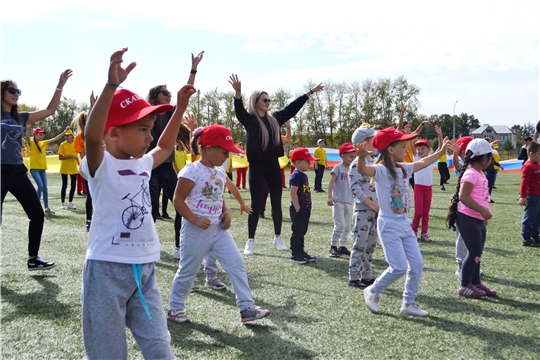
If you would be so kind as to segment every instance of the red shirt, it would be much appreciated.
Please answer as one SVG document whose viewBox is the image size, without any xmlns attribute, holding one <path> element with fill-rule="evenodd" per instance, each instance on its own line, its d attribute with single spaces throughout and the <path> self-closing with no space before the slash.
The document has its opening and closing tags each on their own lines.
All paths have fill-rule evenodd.
<svg viewBox="0 0 540 360">
<path fill-rule="evenodd" d="M 524 198 L 528 195 L 540 196 L 540 163 L 534 163 L 527 159 L 522 168 L 522 176 L 520 188 L 520 197 Z"/>
</svg>

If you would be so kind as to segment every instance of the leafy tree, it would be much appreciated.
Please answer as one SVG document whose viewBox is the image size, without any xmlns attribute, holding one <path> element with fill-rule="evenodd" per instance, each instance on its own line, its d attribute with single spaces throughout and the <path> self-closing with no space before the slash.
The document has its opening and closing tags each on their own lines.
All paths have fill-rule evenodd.
<svg viewBox="0 0 540 360">
<path fill-rule="evenodd" d="M 505 141 L 502 146 L 501 149 L 504 153 L 505 150 L 507 153 L 507 160 L 509 157 L 509 153 L 514 150 L 514 147 L 511 141 L 509 139 Z"/>
</svg>

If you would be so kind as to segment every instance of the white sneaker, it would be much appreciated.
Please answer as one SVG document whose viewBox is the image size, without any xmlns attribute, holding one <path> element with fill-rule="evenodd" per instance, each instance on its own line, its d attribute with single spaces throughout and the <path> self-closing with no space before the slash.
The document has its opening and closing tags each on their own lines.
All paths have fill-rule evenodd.
<svg viewBox="0 0 540 360">
<path fill-rule="evenodd" d="M 284 243 L 283 239 L 280 237 L 275 237 L 274 239 L 274 243 L 273 243 L 275 247 L 279 250 L 283 251 L 287 251 L 288 249 L 286 245 Z"/>
<path fill-rule="evenodd" d="M 174 258 L 179 260 L 180 258 L 180 251 L 179 247 L 175 247 L 172 255 Z"/>
<path fill-rule="evenodd" d="M 365 301 L 366 304 L 369 310 L 374 313 L 378 313 L 378 303 L 380 299 L 380 295 L 381 294 L 370 291 L 373 287 L 373 285 L 369 286 L 363 290 Z"/>
<path fill-rule="evenodd" d="M 254 239 L 248 239 L 247 243 L 246 243 L 244 251 L 244 255 L 245 255 L 249 256 L 254 254 L 254 248 L 255 244 Z"/>
<path fill-rule="evenodd" d="M 229 193 L 229 198 L 232 199 L 234 199 L 234 195 L 231 193 L 230 195 Z"/>
<path fill-rule="evenodd" d="M 411 315 L 414 316 L 425 317 L 429 316 L 429 313 L 421 308 L 421 306 L 415 302 L 415 303 L 411 304 L 407 304 L 403 303 L 402 304 L 400 311 L 401 314 Z"/>
<path fill-rule="evenodd" d="M 61 209 L 67 209 L 67 207 L 65 203 L 62 203 L 61 205 Z"/>
<path fill-rule="evenodd" d="M 68 202 L 68 204 L 67 208 L 70 209 L 76 209 L 76 207 L 72 202 Z"/>
</svg>

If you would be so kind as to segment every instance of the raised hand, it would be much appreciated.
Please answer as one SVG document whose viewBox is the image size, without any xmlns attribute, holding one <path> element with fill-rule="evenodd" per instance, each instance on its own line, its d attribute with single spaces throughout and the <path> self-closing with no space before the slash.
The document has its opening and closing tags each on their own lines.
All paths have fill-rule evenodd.
<svg viewBox="0 0 540 360">
<path fill-rule="evenodd" d="M 112 85 L 119 85 L 124 82 L 127 77 L 131 71 L 136 66 L 135 62 L 130 63 L 126 68 L 122 68 L 121 64 L 123 61 L 123 55 L 128 49 L 127 47 L 115 52 L 111 55 L 110 62 L 108 78 L 108 83 Z"/>
<path fill-rule="evenodd" d="M 357 145 L 355 145 L 356 150 L 356 154 L 360 159 L 364 159 L 367 155 L 373 154 L 373 152 L 366 149 L 367 142 L 365 141 Z"/>
<path fill-rule="evenodd" d="M 237 74 L 232 74 L 230 77 L 228 82 L 232 85 L 233 89 L 238 93 L 242 92 L 241 91 L 241 82 L 239 79 Z"/>
<path fill-rule="evenodd" d="M 309 90 L 313 93 L 318 92 L 324 90 L 324 85 L 321 83 L 318 84 L 318 85 L 311 89 Z"/>
<path fill-rule="evenodd" d="M 440 126 L 436 125 L 434 127 L 436 133 L 440 135 L 442 135 L 442 128 Z"/>
<path fill-rule="evenodd" d="M 59 86 L 57 87 L 61 88 L 64 86 L 68 79 L 72 76 L 73 72 L 71 69 L 66 69 L 60 76 L 58 84 Z"/>
<path fill-rule="evenodd" d="M 205 51 L 201 51 L 197 56 L 194 56 L 193 53 L 191 54 L 192 60 L 192 70 L 196 70 L 198 65 L 202 60 L 203 59 L 203 55 Z"/>
<path fill-rule="evenodd" d="M 195 87 L 192 85 L 185 85 L 178 91 L 177 96 L 177 104 L 179 107 L 182 106 L 186 109 L 190 98 L 196 91 Z"/>
<path fill-rule="evenodd" d="M 184 122 L 193 132 L 197 127 L 197 125 L 193 114 L 191 113 L 189 113 L 184 116 Z"/>
<path fill-rule="evenodd" d="M 94 91 L 92 90 L 90 97 L 90 108 L 92 108 L 95 104 L 98 98 L 98 96 L 94 95 Z"/>
</svg>

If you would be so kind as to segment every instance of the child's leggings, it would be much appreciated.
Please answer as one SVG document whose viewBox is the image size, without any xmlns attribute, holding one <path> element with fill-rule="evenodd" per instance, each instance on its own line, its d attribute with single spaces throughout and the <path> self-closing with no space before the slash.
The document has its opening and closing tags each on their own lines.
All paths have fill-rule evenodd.
<svg viewBox="0 0 540 360">
<path fill-rule="evenodd" d="M 349 281 L 360 280 L 360 274 L 362 279 L 368 280 L 372 278 L 372 260 L 378 237 L 377 230 L 377 213 L 370 209 L 368 210 L 359 210 L 355 211 L 354 226 L 351 234 L 354 240 L 349 262 Z"/>
<path fill-rule="evenodd" d="M 381 241 L 386 260 L 389 266 L 375 281 L 373 285 L 372 291 L 379 293 L 406 274 L 405 289 L 403 293 L 403 301 L 407 304 L 411 304 L 415 302 L 418 291 L 423 269 L 423 259 L 419 247 L 417 238 L 410 226 L 409 220 L 406 214 L 389 214 L 379 213 L 377 225 L 378 234 Z"/>
<path fill-rule="evenodd" d="M 429 233 L 428 232 L 429 215 L 431 206 L 432 198 L 432 186 L 428 186 L 416 184 L 414 186 L 414 215 L 412 225 L 412 229 L 415 234 L 417 234 L 419 225 L 421 219 L 422 221 L 421 235 Z"/>
<path fill-rule="evenodd" d="M 486 228 L 485 221 L 468 216 L 459 212 L 457 214 L 457 222 L 459 226 L 460 232 L 468 252 L 462 264 L 462 274 L 461 285 L 466 286 L 470 284 L 477 285 L 481 283 L 480 278 L 480 263 L 486 238 Z"/>
<path fill-rule="evenodd" d="M 62 181 L 61 194 L 61 203 L 65 203 L 66 192 L 68 183 L 68 174 L 61 174 Z M 71 174 L 73 175 L 69 175 L 69 176 L 71 180 L 71 184 L 69 196 L 69 202 L 72 202 L 75 193 L 77 177 L 77 174 Z"/>
</svg>

